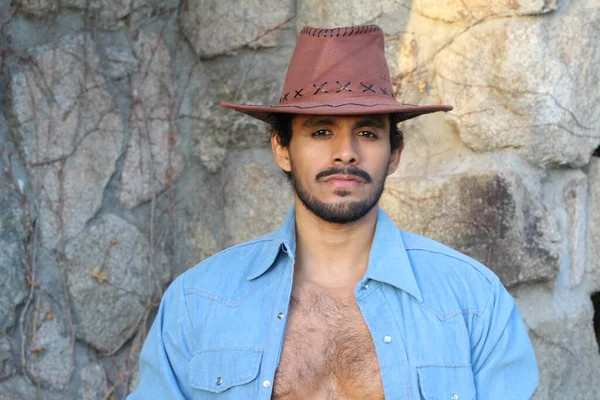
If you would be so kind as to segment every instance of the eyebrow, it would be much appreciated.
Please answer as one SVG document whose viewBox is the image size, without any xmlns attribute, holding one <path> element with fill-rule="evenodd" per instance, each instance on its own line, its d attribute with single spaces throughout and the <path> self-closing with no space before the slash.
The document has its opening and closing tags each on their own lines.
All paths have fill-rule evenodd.
<svg viewBox="0 0 600 400">
<path fill-rule="evenodd" d="M 312 117 L 303 122 L 302 126 L 306 128 L 315 128 L 321 126 L 333 126 L 337 125 L 333 119 L 326 117 Z M 355 129 L 365 127 L 373 127 L 381 129 L 385 129 L 385 123 L 382 119 L 374 118 L 365 118 L 356 122 L 353 127 Z"/>
</svg>

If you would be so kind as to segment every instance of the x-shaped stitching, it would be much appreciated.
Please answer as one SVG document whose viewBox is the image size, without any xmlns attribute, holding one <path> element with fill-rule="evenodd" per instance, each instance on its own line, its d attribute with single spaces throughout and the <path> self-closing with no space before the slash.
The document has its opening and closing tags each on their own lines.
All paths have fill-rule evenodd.
<svg viewBox="0 0 600 400">
<path fill-rule="evenodd" d="M 365 89 L 362 91 L 365 92 L 369 91 L 375 93 L 375 92 L 376 91 L 371 88 L 375 85 L 374 84 L 368 85 L 366 85 L 361 82 L 360 81 L 361 87 L 362 85 Z"/>
<path fill-rule="evenodd" d="M 295 90 L 294 88 L 295 93 L 296 92 L 294 96 L 294 98 L 298 97 L 302 97 L 303 95 L 300 93 L 302 92 L 304 88 L 299 89 L 301 90 Z"/>
<path fill-rule="evenodd" d="M 346 84 L 345 85 L 340 82 L 341 81 L 335 81 L 342 87 L 335 92 L 340 92 L 344 90 L 349 91 L 353 91 L 347 87 L 352 83 L 350 82 L 349 82 Z"/>
<path fill-rule="evenodd" d="M 322 88 L 328 83 L 326 82 L 325 82 L 320 85 L 313 84 L 313 88 L 314 86 L 316 89 L 316 90 L 314 93 L 315 96 L 319 91 L 325 92 L 323 93 L 328 93 L 328 91 Z"/>
<path fill-rule="evenodd" d="M 388 93 L 387 89 L 383 88 L 380 87 L 381 90 L 383 94 L 388 95 Z"/>
<path fill-rule="evenodd" d="M 280 103 L 285 101 L 289 101 L 288 100 L 289 91 L 287 94 L 286 92 L 280 101 Z"/>
</svg>

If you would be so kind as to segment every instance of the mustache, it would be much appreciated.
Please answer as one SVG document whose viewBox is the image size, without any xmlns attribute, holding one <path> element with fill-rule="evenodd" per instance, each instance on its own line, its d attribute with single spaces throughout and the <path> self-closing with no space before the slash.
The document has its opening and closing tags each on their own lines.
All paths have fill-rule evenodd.
<svg viewBox="0 0 600 400">
<path fill-rule="evenodd" d="M 342 167 L 340 166 L 335 166 L 319 172 L 316 176 L 314 180 L 318 181 L 332 175 L 350 175 L 358 177 L 364 180 L 365 182 L 369 183 L 373 182 L 371 176 L 365 171 L 357 167 L 353 166 Z"/>
</svg>

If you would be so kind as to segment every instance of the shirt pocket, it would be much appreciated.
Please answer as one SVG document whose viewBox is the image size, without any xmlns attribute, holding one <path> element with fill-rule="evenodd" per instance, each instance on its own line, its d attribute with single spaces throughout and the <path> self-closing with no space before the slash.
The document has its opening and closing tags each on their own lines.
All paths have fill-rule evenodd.
<svg viewBox="0 0 600 400">
<path fill-rule="evenodd" d="M 222 349 L 195 352 L 187 366 L 187 379 L 189 386 L 199 392 L 194 394 L 194 399 L 213 398 L 208 393 L 219 394 L 227 391 L 231 398 L 252 398 L 256 395 L 257 384 L 249 384 L 256 380 L 260 367 L 263 351 L 258 349 L 244 348 Z"/>
<path fill-rule="evenodd" d="M 422 399 L 429 400 L 474 400 L 476 396 L 473 373 L 470 365 L 463 366 L 417 366 L 420 393 Z"/>
</svg>

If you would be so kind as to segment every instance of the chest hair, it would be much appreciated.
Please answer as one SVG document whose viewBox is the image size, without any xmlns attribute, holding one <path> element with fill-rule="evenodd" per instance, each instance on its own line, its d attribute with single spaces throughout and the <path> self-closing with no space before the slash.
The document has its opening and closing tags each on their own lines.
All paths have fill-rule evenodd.
<svg viewBox="0 0 600 400">
<path fill-rule="evenodd" d="M 370 333 L 353 296 L 343 299 L 323 291 L 307 290 L 297 290 L 292 297 L 280 363 L 275 376 L 273 398 L 278 400 L 315 399 L 384 399 L 379 366 L 375 348 Z"/>
</svg>

